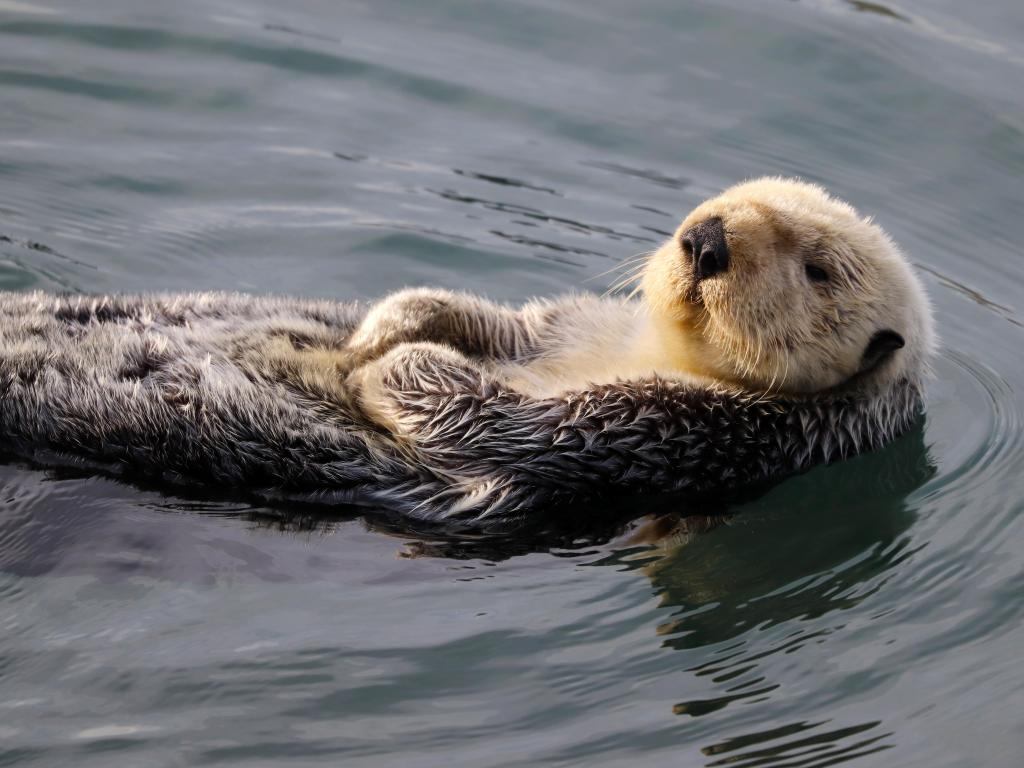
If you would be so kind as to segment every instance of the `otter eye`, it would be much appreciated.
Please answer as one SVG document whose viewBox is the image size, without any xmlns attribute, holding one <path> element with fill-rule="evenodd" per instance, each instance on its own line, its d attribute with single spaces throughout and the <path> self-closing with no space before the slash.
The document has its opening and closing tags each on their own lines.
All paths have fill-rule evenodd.
<svg viewBox="0 0 1024 768">
<path fill-rule="evenodd" d="M 812 282 L 825 283 L 829 282 L 830 278 L 829 274 L 826 270 L 819 266 L 808 262 L 805 266 L 805 271 L 807 276 Z"/>
</svg>

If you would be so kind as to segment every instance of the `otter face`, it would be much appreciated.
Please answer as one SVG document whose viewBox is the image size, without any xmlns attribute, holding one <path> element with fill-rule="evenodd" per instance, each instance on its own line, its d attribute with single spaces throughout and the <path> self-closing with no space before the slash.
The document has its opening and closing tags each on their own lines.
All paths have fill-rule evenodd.
<svg viewBox="0 0 1024 768">
<path fill-rule="evenodd" d="M 922 375 L 934 343 L 928 303 L 921 286 L 896 246 L 879 227 L 817 186 L 794 180 L 767 178 L 739 184 L 697 207 L 681 224 L 673 237 L 650 258 L 643 279 L 644 296 L 654 315 L 679 337 L 707 374 L 751 389 L 810 394 L 849 383 L 862 386 Z"/>
</svg>

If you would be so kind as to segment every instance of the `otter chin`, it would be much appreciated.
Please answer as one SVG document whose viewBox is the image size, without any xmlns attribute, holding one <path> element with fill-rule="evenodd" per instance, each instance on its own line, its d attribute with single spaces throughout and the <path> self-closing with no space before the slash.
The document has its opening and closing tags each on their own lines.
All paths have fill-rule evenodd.
<svg viewBox="0 0 1024 768">
<path fill-rule="evenodd" d="M 738 184 L 698 206 L 682 221 L 674 235 L 649 258 L 642 279 L 643 303 L 670 366 L 749 390 L 804 395 L 848 388 L 867 390 L 907 378 L 917 380 L 923 374 L 935 343 L 929 304 L 921 285 L 897 246 L 878 225 L 816 185 L 792 179 L 764 178 Z"/>
</svg>

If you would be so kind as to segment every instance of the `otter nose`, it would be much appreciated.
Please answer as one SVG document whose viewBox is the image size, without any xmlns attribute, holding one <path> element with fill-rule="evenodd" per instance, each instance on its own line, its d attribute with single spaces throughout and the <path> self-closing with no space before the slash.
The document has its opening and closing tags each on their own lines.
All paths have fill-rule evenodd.
<svg viewBox="0 0 1024 768">
<path fill-rule="evenodd" d="M 682 242 L 688 249 L 693 261 L 695 279 L 701 280 L 726 271 L 729 264 L 729 254 L 721 219 L 714 217 L 692 227 L 684 232 Z"/>
</svg>

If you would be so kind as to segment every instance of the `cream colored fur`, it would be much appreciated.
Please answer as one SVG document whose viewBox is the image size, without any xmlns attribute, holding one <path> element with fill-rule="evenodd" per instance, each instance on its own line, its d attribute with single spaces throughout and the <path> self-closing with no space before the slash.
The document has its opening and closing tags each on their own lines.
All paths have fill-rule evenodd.
<svg viewBox="0 0 1024 768">
<path fill-rule="evenodd" d="M 894 243 L 878 226 L 817 186 L 795 180 L 768 178 L 739 184 L 697 207 L 680 225 L 675 235 L 651 256 L 643 277 L 640 302 L 580 296 L 560 301 L 561 322 L 545 341 L 543 353 L 526 361 L 492 365 L 492 371 L 514 389 L 535 397 L 551 397 L 614 381 L 660 376 L 706 386 L 717 382 L 758 392 L 811 393 L 834 387 L 854 378 L 873 333 L 888 328 L 904 337 L 908 345 L 872 375 L 856 380 L 859 387 L 879 386 L 920 367 L 934 349 L 930 308 L 921 286 Z M 689 299 L 695 288 L 692 261 L 683 251 L 682 233 L 695 224 L 715 216 L 722 218 L 731 255 L 729 269 L 698 285 L 699 303 Z M 808 280 L 804 266 L 809 261 L 829 271 L 831 281 L 825 287 Z M 545 304 L 526 305 L 536 314 Z"/>
<path fill-rule="evenodd" d="M 684 354 L 666 354 L 665 364 L 755 391 L 812 393 L 840 385 L 856 376 L 862 356 L 874 332 L 889 328 L 904 337 L 907 346 L 857 386 L 876 387 L 922 368 L 935 346 L 930 307 L 921 285 L 897 247 L 881 228 L 818 186 L 792 179 L 766 178 L 739 184 L 697 207 L 679 226 L 676 234 L 652 255 L 643 278 L 644 302 L 667 349 L 685 348 Z M 693 268 L 681 244 L 681 234 L 693 225 L 716 216 L 722 218 L 731 257 L 728 270 L 699 283 L 699 303 L 686 299 L 694 290 Z M 808 281 L 804 267 L 809 261 L 827 270 L 832 280 L 825 286 Z"/>
</svg>

